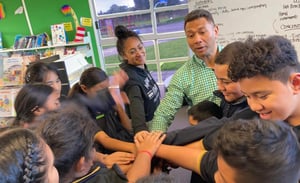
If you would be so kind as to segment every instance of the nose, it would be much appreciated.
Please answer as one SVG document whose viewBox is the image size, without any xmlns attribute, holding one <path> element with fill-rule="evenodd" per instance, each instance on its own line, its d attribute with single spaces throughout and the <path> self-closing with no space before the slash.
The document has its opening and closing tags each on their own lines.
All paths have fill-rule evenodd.
<svg viewBox="0 0 300 183">
<path fill-rule="evenodd" d="M 195 44 L 196 43 L 201 43 L 203 41 L 202 37 L 198 32 L 194 37 Z"/>
<path fill-rule="evenodd" d="M 257 112 L 262 110 L 263 108 L 263 106 L 258 102 L 256 100 L 247 98 L 248 105 L 250 106 L 251 110 Z"/>
<path fill-rule="evenodd" d="M 54 83 L 52 87 L 55 88 L 53 89 L 59 92 L 61 92 L 61 83 Z"/>
<path fill-rule="evenodd" d="M 227 90 L 226 89 L 222 83 L 220 83 L 222 82 L 218 80 L 217 82 L 217 86 L 218 90 L 223 91 Z"/>
</svg>

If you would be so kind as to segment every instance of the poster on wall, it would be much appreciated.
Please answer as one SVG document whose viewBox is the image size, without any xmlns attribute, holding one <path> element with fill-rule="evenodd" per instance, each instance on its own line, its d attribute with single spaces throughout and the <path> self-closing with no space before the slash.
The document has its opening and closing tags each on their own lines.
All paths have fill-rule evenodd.
<svg viewBox="0 0 300 183">
<path fill-rule="evenodd" d="M 52 43 L 54 45 L 65 45 L 67 43 L 65 30 L 64 25 L 65 24 L 53 24 L 55 25 L 51 25 L 51 29 Z"/>
</svg>

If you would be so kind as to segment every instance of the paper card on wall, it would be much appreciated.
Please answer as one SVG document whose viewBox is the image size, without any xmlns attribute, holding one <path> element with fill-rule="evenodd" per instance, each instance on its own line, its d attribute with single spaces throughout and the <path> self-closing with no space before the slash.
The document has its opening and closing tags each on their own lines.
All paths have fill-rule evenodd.
<svg viewBox="0 0 300 183">
<path fill-rule="evenodd" d="M 65 22 L 64 25 L 65 31 L 70 32 L 68 31 L 73 31 L 73 29 L 72 22 Z"/>
<path fill-rule="evenodd" d="M 0 92 L 0 116 L 3 117 L 9 117 L 16 116 L 16 114 L 14 108 L 14 104 L 16 96 L 20 89 L 18 86 L 17 88 L 7 89 L 1 89 Z M 0 126 L 3 126 L 2 122 Z"/>
<path fill-rule="evenodd" d="M 22 57 L 8 57 L 10 58 L 5 57 L 7 58 L 3 58 L 3 85 L 6 86 L 20 85 L 23 84 L 24 68 L 23 61 Z"/>
<path fill-rule="evenodd" d="M 0 90 L 0 116 L 3 117 L 8 117 L 13 115 L 13 99 L 14 101 L 12 93 L 12 91 L 8 89 L 6 90 Z"/>
<path fill-rule="evenodd" d="M 92 25 L 92 19 L 91 18 L 81 17 L 80 20 L 80 24 L 83 26 L 91 27 Z"/>
<path fill-rule="evenodd" d="M 51 25 L 51 27 L 52 41 L 53 45 L 62 45 L 66 44 L 67 40 L 66 42 L 66 36 L 65 31 L 64 24 L 53 24 L 55 25 Z"/>
</svg>

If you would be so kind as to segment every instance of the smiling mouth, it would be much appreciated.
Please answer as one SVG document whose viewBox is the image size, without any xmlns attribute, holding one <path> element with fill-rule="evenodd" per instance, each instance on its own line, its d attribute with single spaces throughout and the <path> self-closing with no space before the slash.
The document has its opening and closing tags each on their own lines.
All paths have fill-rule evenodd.
<svg viewBox="0 0 300 183">
<path fill-rule="evenodd" d="M 270 119 L 270 116 L 271 112 L 263 113 L 259 112 L 261 113 L 258 113 L 262 119 Z"/>
</svg>

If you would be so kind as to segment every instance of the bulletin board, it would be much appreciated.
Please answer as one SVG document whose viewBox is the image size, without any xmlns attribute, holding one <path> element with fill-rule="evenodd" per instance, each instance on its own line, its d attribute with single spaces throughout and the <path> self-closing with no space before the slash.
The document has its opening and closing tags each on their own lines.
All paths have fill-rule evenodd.
<svg viewBox="0 0 300 183">
<path fill-rule="evenodd" d="M 12 46 L 14 41 L 14 37 L 18 34 L 20 34 L 29 35 L 30 33 L 26 20 L 25 15 L 23 14 L 15 15 L 15 11 L 22 5 L 21 0 L 0 0 L 0 3 L 2 3 L 4 8 L 5 14 L 5 18 L 1 19 L 0 22 L 0 32 L 2 32 L 2 37 L 3 47 L 8 48 Z"/>
<path fill-rule="evenodd" d="M 61 7 L 64 5 L 68 5 L 72 7 L 78 18 L 83 17 L 91 18 L 91 15 L 89 7 L 89 2 L 86 0 L 82 1 L 66 0 L 24 0 L 32 28 L 33 34 L 39 34 L 45 32 L 49 35 L 51 35 L 51 31 L 50 26 L 54 24 L 58 24 L 62 23 L 71 22 L 72 28 L 73 26 L 73 31 L 67 32 L 68 41 L 72 41 L 75 37 L 76 30 L 76 26 L 72 17 L 64 15 L 61 11 Z M 14 37 L 18 34 L 25 35 L 30 35 L 30 31 L 24 13 L 19 15 L 14 15 L 15 10 L 22 5 L 22 0 L 0 0 L 0 2 L 4 5 L 5 9 L 6 17 L 0 21 L 0 32 L 2 32 L 3 44 L 3 48 L 12 48 L 14 41 Z M 85 27 L 86 31 L 90 32 L 92 43 L 94 49 L 94 53 L 98 53 L 94 33 L 93 27 Z M 98 54 L 94 54 L 97 65 L 98 67 L 100 63 Z"/>
</svg>

